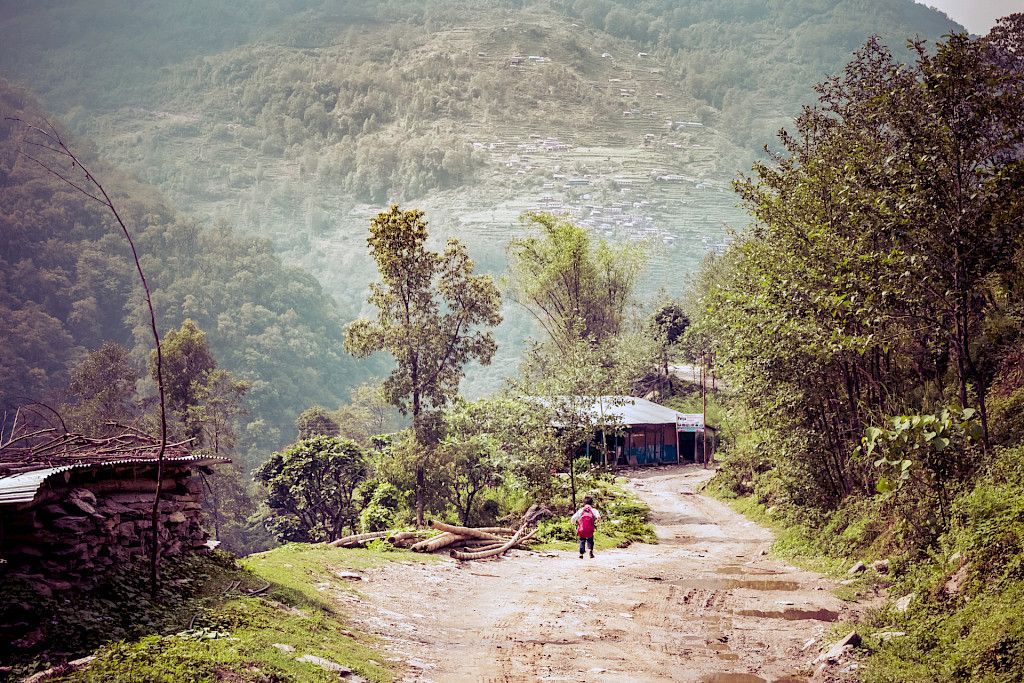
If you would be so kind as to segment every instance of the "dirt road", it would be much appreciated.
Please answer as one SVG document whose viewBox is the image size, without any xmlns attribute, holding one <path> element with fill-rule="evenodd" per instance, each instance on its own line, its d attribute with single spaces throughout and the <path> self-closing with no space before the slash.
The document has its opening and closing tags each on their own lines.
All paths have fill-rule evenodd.
<svg viewBox="0 0 1024 683">
<path fill-rule="evenodd" d="M 576 553 L 514 553 L 502 559 L 462 564 L 390 565 L 369 573 L 360 588 L 364 595 L 361 625 L 384 638 L 390 650 L 410 666 L 407 681 L 534 681 L 700 681 L 708 683 L 794 682 L 807 680 L 818 646 L 804 644 L 820 637 L 844 609 L 823 578 L 770 559 L 761 554 L 771 543 L 771 534 L 718 502 L 693 492 L 711 473 L 695 466 L 635 473 L 630 484 L 651 507 L 660 543 L 598 553 L 595 559 L 580 559 Z"/>
</svg>

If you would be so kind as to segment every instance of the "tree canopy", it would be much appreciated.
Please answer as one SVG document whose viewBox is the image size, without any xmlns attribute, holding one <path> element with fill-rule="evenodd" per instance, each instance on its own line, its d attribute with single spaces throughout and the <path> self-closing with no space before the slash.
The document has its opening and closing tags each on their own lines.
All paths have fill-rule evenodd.
<svg viewBox="0 0 1024 683">
<path fill-rule="evenodd" d="M 497 347 L 489 329 L 500 322 L 500 295 L 490 276 L 474 274 L 474 265 L 463 245 L 453 238 L 448 241 L 443 252 L 437 253 L 425 248 L 428 234 L 423 212 L 416 210 L 403 211 L 395 204 L 389 210 L 377 215 L 371 222 L 368 244 L 381 278 L 380 282 L 371 284 L 368 302 L 377 309 L 377 319 L 359 319 L 349 324 L 345 331 L 345 349 L 358 357 L 365 357 L 377 351 L 386 351 L 394 358 L 396 366 L 383 383 L 382 390 L 389 401 L 403 412 L 412 416 L 414 434 L 421 445 L 429 446 L 437 439 L 431 436 L 426 418 L 428 413 L 444 407 L 456 395 L 467 362 L 489 363 Z M 423 498 L 418 494 L 419 522 L 423 523 Z M 421 464 L 417 469 L 417 479 L 422 483 L 424 469 Z"/>
<path fill-rule="evenodd" d="M 1023 211 L 1019 189 L 1024 183 L 1024 102 L 1023 17 L 1007 18 L 985 39 L 953 35 L 931 52 L 919 43 L 915 65 L 902 65 L 875 40 L 867 42 L 842 73 L 819 86 L 820 103 L 797 118 L 795 134 L 782 134 L 783 151 L 755 167 L 755 175 L 736 184 L 757 222 L 701 279 L 692 333 L 708 337 L 731 382 L 741 389 L 755 424 L 779 436 L 791 456 L 778 465 L 805 499 L 831 507 L 852 493 L 873 493 L 878 476 L 873 465 L 853 454 L 867 428 L 906 413 L 938 413 L 951 402 L 976 411 L 982 426 L 981 444 L 986 446 L 986 408 L 995 370 L 1021 337 L 1016 296 Z M 957 448 L 942 454 L 967 473 L 975 462 L 969 449 Z"/>
<path fill-rule="evenodd" d="M 552 343 L 563 349 L 575 339 L 584 338 L 599 343 L 614 337 L 623 330 L 632 304 L 636 283 L 644 262 L 643 249 L 629 244 L 614 246 L 603 240 L 594 243 L 587 229 L 547 213 L 528 213 L 523 217 L 527 228 L 539 229 L 541 234 L 513 239 L 508 246 L 510 259 L 507 280 L 512 298 L 529 310 Z"/>
<path fill-rule="evenodd" d="M 354 442 L 336 437 L 317 436 L 298 442 L 283 451 L 275 453 L 255 471 L 253 478 L 267 486 L 267 505 L 271 511 L 266 520 L 267 528 L 282 541 L 320 542 L 333 540 L 356 528 L 358 512 L 354 498 L 357 486 L 367 477 L 368 464 L 365 452 Z"/>
</svg>

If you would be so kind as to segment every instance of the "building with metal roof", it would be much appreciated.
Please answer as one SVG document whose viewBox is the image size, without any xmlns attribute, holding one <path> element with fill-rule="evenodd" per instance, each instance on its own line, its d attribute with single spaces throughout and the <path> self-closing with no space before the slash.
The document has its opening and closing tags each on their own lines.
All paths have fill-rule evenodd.
<svg viewBox="0 0 1024 683">
<path fill-rule="evenodd" d="M 709 459 L 717 443 L 715 426 L 705 425 L 702 413 L 683 413 L 643 398 L 619 395 L 608 395 L 585 399 L 581 397 L 568 397 L 573 404 L 588 412 L 599 426 L 593 441 L 580 447 L 595 463 L 622 466 L 638 466 L 687 462 L 703 462 L 705 442 Z M 558 401 L 558 396 L 539 400 L 548 404 Z M 603 463 L 606 452 L 609 463 Z M 603 440 L 606 449 L 599 447 Z"/>
<path fill-rule="evenodd" d="M 208 534 L 203 521 L 203 476 L 211 474 L 213 466 L 230 462 L 227 458 L 190 453 L 182 443 L 163 445 L 142 433 L 127 433 L 107 438 L 92 438 L 78 434 L 47 434 L 28 445 L 0 447 L 0 583 L 10 580 L 27 582 L 41 590 L 64 590 L 97 582 L 108 570 L 129 565 L 146 556 L 155 534 L 159 540 L 161 556 L 170 557 L 208 549 Z M 162 492 L 157 506 L 155 494 L 158 486 Z M 156 454 L 165 453 L 161 463 Z M 25 444 L 26 439 L 11 439 Z"/>
<path fill-rule="evenodd" d="M 0 477 L 0 506 L 33 504 L 41 492 L 48 490 L 50 482 L 57 483 L 62 486 L 70 481 L 72 473 L 91 471 L 96 474 L 99 470 L 130 467 L 137 474 L 141 468 L 155 469 L 156 458 L 128 458 L 107 461 L 91 462 L 80 462 L 25 471 Z M 226 458 L 212 457 L 199 455 L 165 457 L 165 467 L 205 467 L 231 462 Z"/>
</svg>

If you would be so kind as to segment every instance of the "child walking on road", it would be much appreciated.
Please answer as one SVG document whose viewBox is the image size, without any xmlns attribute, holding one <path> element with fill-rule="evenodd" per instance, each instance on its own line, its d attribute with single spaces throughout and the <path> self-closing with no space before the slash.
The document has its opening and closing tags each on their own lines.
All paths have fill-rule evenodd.
<svg viewBox="0 0 1024 683">
<path fill-rule="evenodd" d="M 594 534 L 597 522 L 600 518 L 600 513 L 593 507 L 593 498 L 587 495 L 584 499 L 584 505 L 572 516 L 571 521 L 577 525 L 577 532 L 580 542 L 579 550 L 581 560 L 587 547 L 589 544 L 589 557 L 594 558 Z"/>
</svg>

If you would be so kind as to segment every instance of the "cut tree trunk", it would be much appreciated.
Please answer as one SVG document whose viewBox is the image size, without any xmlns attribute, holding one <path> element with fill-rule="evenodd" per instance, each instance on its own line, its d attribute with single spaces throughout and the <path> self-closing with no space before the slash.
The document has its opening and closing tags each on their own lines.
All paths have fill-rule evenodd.
<svg viewBox="0 0 1024 683">
<path fill-rule="evenodd" d="M 499 547 L 488 550 L 473 552 L 460 552 L 454 550 L 450 552 L 450 556 L 455 559 L 462 561 L 482 559 L 502 554 L 508 550 L 515 546 L 523 540 L 523 535 L 527 527 L 524 524 L 511 539 Z M 533 532 L 529 535 L 532 536 Z"/>
<path fill-rule="evenodd" d="M 441 531 L 467 537 L 496 541 L 501 541 L 505 540 L 497 535 L 480 529 L 451 525 L 435 520 L 429 520 L 430 526 Z"/>
<path fill-rule="evenodd" d="M 374 532 L 352 535 L 340 538 L 327 544 L 332 547 L 347 547 L 355 545 L 360 545 L 366 542 L 390 536 L 393 532 L 387 531 L 382 532 Z"/>
<path fill-rule="evenodd" d="M 460 536 L 445 532 L 428 540 L 417 543 L 410 548 L 413 552 L 432 552 L 462 540 Z"/>
</svg>

